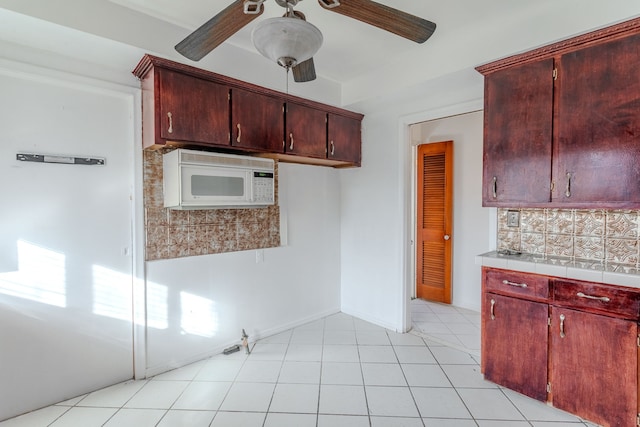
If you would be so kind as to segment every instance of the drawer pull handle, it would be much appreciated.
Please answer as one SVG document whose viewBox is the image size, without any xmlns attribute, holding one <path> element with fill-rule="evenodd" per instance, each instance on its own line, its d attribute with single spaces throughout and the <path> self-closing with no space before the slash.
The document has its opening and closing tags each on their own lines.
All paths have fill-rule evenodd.
<svg viewBox="0 0 640 427">
<path fill-rule="evenodd" d="M 564 331 L 564 326 L 565 316 L 566 315 L 562 314 L 560 316 L 560 337 L 565 339 L 566 335 Z"/>
<path fill-rule="evenodd" d="M 241 124 L 239 123 L 238 122 L 237 127 L 238 131 L 236 140 L 239 144 L 241 141 Z"/>
<path fill-rule="evenodd" d="M 494 308 L 496 303 L 495 299 L 491 299 L 491 303 L 490 312 L 491 320 L 495 320 L 495 315 Z"/>
<path fill-rule="evenodd" d="M 173 128 L 172 113 L 170 112 L 167 113 L 168 121 L 168 133 L 173 133 Z"/>
<path fill-rule="evenodd" d="M 507 280 L 503 280 L 502 283 L 506 285 L 514 286 L 515 287 L 526 288 L 529 286 L 525 283 L 520 283 L 512 282 Z"/>
<path fill-rule="evenodd" d="M 294 147 L 294 138 L 293 133 L 290 133 L 290 143 L 289 150 L 292 151 L 293 151 Z"/>
<path fill-rule="evenodd" d="M 571 197 L 571 173 L 567 173 L 566 175 L 567 179 L 567 182 L 565 194 L 566 197 L 569 198 Z"/>
<path fill-rule="evenodd" d="M 576 295 L 581 298 L 583 298 L 601 301 L 604 302 L 610 302 L 610 298 L 608 297 L 601 297 L 584 294 L 583 292 L 578 292 Z"/>
</svg>

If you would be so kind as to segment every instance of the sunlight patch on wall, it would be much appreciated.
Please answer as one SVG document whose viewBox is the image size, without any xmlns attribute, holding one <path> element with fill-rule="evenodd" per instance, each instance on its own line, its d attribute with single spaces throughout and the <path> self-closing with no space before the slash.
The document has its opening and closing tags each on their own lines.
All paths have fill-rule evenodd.
<svg viewBox="0 0 640 427">
<path fill-rule="evenodd" d="M 94 265 L 92 268 L 93 280 L 93 313 L 96 314 L 130 322 L 132 321 L 132 285 L 130 276 L 101 266 Z"/>
<path fill-rule="evenodd" d="M 66 307 L 66 286 L 65 255 L 23 240 L 17 240 L 18 256 L 18 271 L 9 272 L 0 274 L 0 293 L 42 303 L 59 307 Z"/>
<path fill-rule="evenodd" d="M 215 303 L 209 299 L 181 291 L 180 295 L 181 307 L 181 326 L 183 334 L 191 334 L 206 337 L 213 337 L 218 329 L 218 315 L 215 311 Z"/>
<path fill-rule="evenodd" d="M 147 327 L 158 329 L 168 329 L 168 291 L 167 287 L 153 282 L 147 282 Z"/>
</svg>

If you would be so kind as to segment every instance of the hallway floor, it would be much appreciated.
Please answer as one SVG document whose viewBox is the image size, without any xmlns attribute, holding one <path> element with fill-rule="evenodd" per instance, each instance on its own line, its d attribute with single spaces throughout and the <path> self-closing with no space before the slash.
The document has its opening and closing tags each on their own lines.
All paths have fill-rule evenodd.
<svg viewBox="0 0 640 427">
<path fill-rule="evenodd" d="M 414 330 L 408 334 L 398 334 L 342 313 L 307 324 L 257 342 L 249 356 L 242 352 L 216 356 L 146 380 L 125 382 L 0 423 L 0 427 L 84 427 L 103 426 L 126 427 L 288 427 L 365 427 L 417 426 L 452 427 L 576 427 L 593 426 L 571 415 L 485 381 L 479 371 L 480 318 L 478 313 L 449 306 L 414 300 L 412 306 Z"/>
</svg>

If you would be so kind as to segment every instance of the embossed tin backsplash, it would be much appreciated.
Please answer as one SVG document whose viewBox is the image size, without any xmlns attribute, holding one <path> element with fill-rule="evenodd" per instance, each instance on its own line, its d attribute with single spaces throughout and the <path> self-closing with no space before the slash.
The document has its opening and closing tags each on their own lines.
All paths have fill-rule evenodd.
<svg viewBox="0 0 640 427">
<path fill-rule="evenodd" d="M 144 151 L 144 182 L 143 186 L 145 214 L 145 257 L 146 261 L 274 247 L 280 246 L 280 215 L 278 203 L 277 183 L 278 175 L 277 171 L 278 163 L 275 163 L 275 205 L 265 208 L 193 210 L 175 210 L 164 208 L 163 193 L 163 176 L 162 155 L 170 149 Z"/>
<path fill-rule="evenodd" d="M 498 250 L 508 249 L 533 254 L 551 256 L 559 256 L 605 263 L 622 264 L 640 268 L 640 211 L 632 210 L 518 209 L 498 209 Z M 509 212 L 519 212 L 519 223 L 517 227 L 508 227 L 507 220 Z"/>
</svg>

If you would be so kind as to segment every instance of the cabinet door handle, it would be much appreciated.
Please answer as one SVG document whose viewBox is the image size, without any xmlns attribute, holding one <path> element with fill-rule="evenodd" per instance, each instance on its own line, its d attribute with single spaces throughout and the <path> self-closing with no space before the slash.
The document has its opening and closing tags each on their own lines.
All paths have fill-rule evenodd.
<svg viewBox="0 0 640 427">
<path fill-rule="evenodd" d="M 493 198 L 496 199 L 497 197 L 497 176 L 495 176 L 493 177 L 492 192 Z"/>
<path fill-rule="evenodd" d="M 566 335 L 564 331 L 564 326 L 565 316 L 566 315 L 562 314 L 560 316 L 560 337 L 565 339 Z"/>
<path fill-rule="evenodd" d="M 567 173 L 566 175 L 567 179 L 567 182 L 565 194 L 566 197 L 569 198 L 571 197 L 571 173 Z"/>
<path fill-rule="evenodd" d="M 496 302 L 494 299 L 491 299 L 490 315 L 491 319 L 491 320 L 495 320 L 495 313 L 494 309 Z"/>
<path fill-rule="evenodd" d="M 290 144 L 289 149 L 291 152 L 294 148 L 294 140 L 293 133 L 290 133 Z"/>
<path fill-rule="evenodd" d="M 172 115 L 172 113 L 170 112 L 167 113 L 168 121 L 168 133 L 173 133 Z"/>
<path fill-rule="evenodd" d="M 583 298 L 601 301 L 604 302 L 610 302 L 610 298 L 608 297 L 602 297 L 589 295 L 585 294 L 582 292 L 578 292 L 576 295 L 581 298 Z"/>
<path fill-rule="evenodd" d="M 237 125 L 238 133 L 238 135 L 236 140 L 239 144 L 241 141 L 241 125 L 239 122 Z"/>
<path fill-rule="evenodd" d="M 335 146 L 334 141 L 331 141 L 330 144 L 331 149 L 330 150 L 330 155 L 333 156 L 335 152 Z"/>
<path fill-rule="evenodd" d="M 512 282 L 507 280 L 503 280 L 502 283 L 506 285 L 514 286 L 515 287 L 526 288 L 529 286 L 525 283 L 520 283 Z"/>
</svg>

